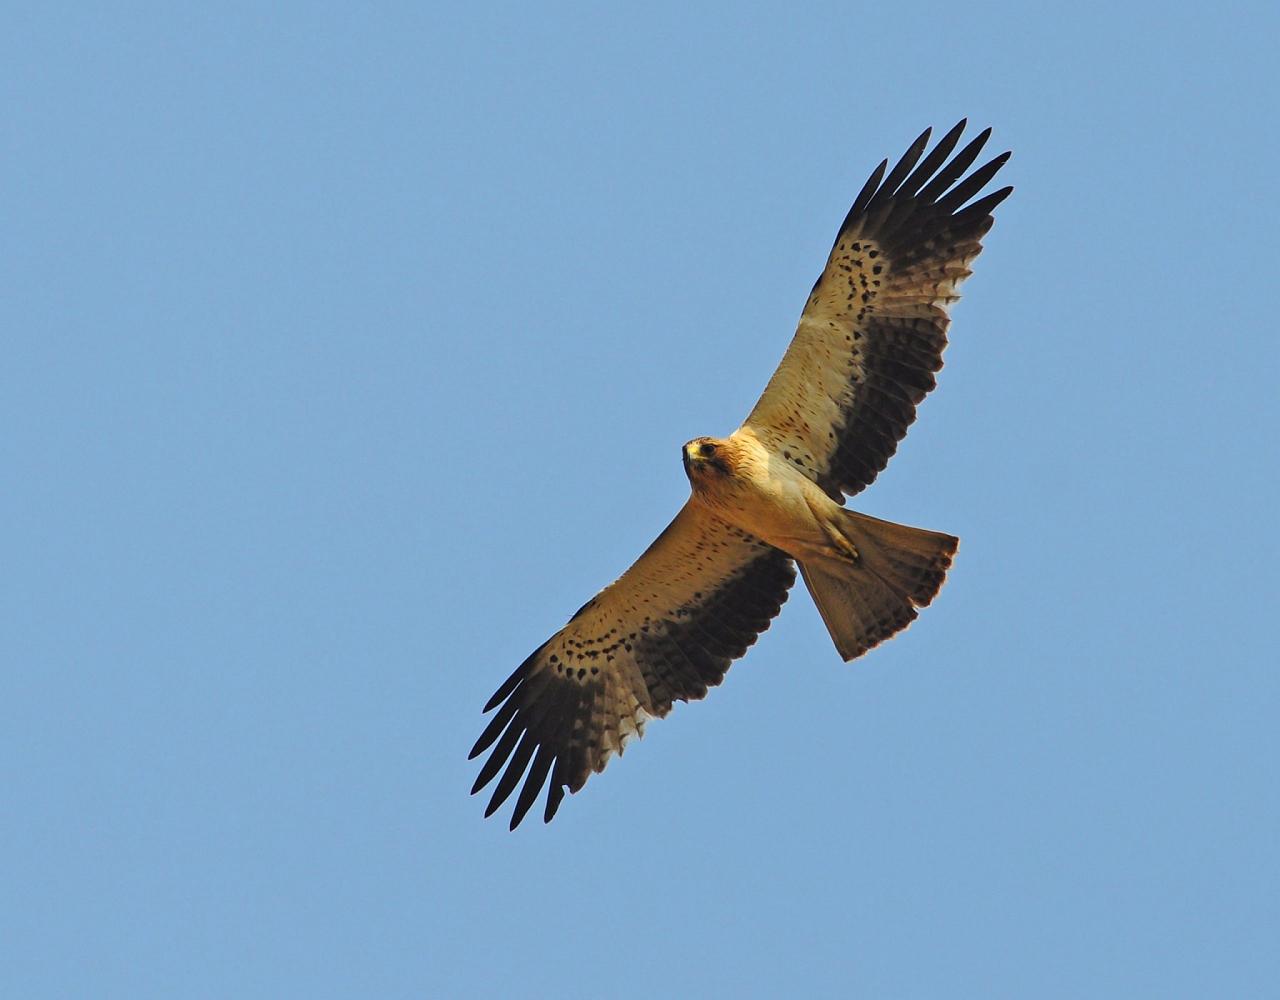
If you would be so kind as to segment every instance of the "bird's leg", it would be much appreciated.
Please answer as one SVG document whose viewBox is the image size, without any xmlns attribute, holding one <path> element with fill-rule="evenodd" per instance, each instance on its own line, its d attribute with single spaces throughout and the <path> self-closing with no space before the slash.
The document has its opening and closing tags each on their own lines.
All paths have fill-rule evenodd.
<svg viewBox="0 0 1280 1000">
<path fill-rule="evenodd" d="M 838 560 L 855 564 L 862 559 L 857 547 L 849 536 L 843 529 L 843 519 L 844 508 L 832 504 L 833 511 L 824 510 L 817 506 L 806 496 L 806 503 L 818 524 L 827 543 L 824 547 L 827 555 Z"/>
<path fill-rule="evenodd" d="M 844 560 L 853 563 L 859 562 L 861 558 L 859 551 L 852 541 L 842 532 L 837 524 L 823 520 L 823 526 L 824 530 L 832 545 Z"/>
</svg>

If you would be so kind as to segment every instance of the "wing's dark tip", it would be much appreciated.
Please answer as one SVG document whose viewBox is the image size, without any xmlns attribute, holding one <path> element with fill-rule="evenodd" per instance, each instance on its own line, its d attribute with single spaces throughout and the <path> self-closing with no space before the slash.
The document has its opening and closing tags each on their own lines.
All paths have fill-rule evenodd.
<svg viewBox="0 0 1280 1000">
<path fill-rule="evenodd" d="M 964 211 L 982 215 L 988 215 L 1014 191 L 1014 187 L 1010 184 L 970 204 Z"/>
<path fill-rule="evenodd" d="M 963 211 L 962 207 L 984 187 L 1004 165 L 1011 156 L 1011 152 L 1005 152 L 989 161 L 962 179 L 934 203 L 934 208 L 945 216 Z"/>
<path fill-rule="evenodd" d="M 980 151 L 991 137 L 993 129 L 990 125 L 976 135 L 971 142 L 971 146 L 975 147 L 975 151 Z"/>
<path fill-rule="evenodd" d="M 489 747 L 505 729 L 518 712 L 519 704 L 517 697 L 510 697 L 502 707 L 491 719 L 473 746 L 467 759 L 473 759 Z"/>
<path fill-rule="evenodd" d="M 925 129 L 909 146 L 892 170 L 888 170 L 889 159 L 882 160 L 857 195 L 837 234 L 836 243 L 851 229 L 857 228 L 883 239 L 919 235 L 923 228 L 941 226 L 972 207 L 964 204 L 978 194 L 1010 157 L 1008 150 L 972 172 L 968 172 L 992 134 L 992 128 L 987 126 L 952 156 L 968 123 L 967 115 L 928 149 L 932 128 Z M 1006 196 L 985 203 L 990 210 Z M 965 213 L 964 220 L 972 221 L 976 216 Z"/>
<path fill-rule="evenodd" d="M 925 149 L 932 134 L 932 125 L 924 129 L 908 149 L 907 153 L 904 155 L 904 159 L 913 156 L 917 156 Z"/>
<path fill-rule="evenodd" d="M 925 129 L 910 146 L 883 182 L 880 189 L 879 195 L 883 197 L 889 196 L 897 192 L 900 187 L 918 161 L 928 144 L 928 140 L 932 132 L 931 127 Z"/>
<path fill-rule="evenodd" d="M 533 665 L 547 644 L 545 641 L 527 657 L 507 678 L 484 706 L 483 713 L 489 712 L 513 693 L 523 680 L 528 677 Z"/>
<path fill-rule="evenodd" d="M 888 160 L 886 157 L 871 174 L 856 197 L 852 206 L 841 228 L 843 230 L 853 220 L 863 212 L 878 188 L 888 166 Z"/>
<path fill-rule="evenodd" d="M 543 818 L 544 823 L 550 823 L 557 811 L 560 803 L 564 796 L 564 786 L 558 783 L 552 785 L 548 792 Z"/>
<path fill-rule="evenodd" d="M 540 745 L 533 759 L 514 808 L 510 825 L 511 831 L 517 827 L 532 806 L 545 783 L 555 761 L 555 751 L 545 743 Z"/>
<path fill-rule="evenodd" d="M 486 714 L 499 705 L 514 689 L 518 684 L 519 678 L 515 676 L 515 683 L 507 682 L 486 702 L 481 714 Z"/>
</svg>

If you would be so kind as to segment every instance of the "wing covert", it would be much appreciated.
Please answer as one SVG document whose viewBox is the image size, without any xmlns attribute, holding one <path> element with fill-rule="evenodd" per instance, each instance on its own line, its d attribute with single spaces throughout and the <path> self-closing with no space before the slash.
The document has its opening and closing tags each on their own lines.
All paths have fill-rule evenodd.
<svg viewBox="0 0 1280 1000">
<path fill-rule="evenodd" d="M 472 759 L 493 746 L 472 790 L 473 795 L 502 772 L 485 813 L 491 815 L 525 778 L 512 815 L 511 829 L 521 821 L 549 779 L 544 821 L 553 817 L 566 789 L 575 792 L 634 736 L 642 735 L 646 720 L 667 715 L 676 701 L 697 700 L 722 681 L 731 662 L 742 655 L 778 612 L 796 575 L 792 561 L 781 551 L 718 518 L 691 500 L 639 559 L 619 579 L 594 597 L 559 631 L 525 660 L 490 699 L 484 711 L 498 710 L 471 751 Z"/>
<path fill-rule="evenodd" d="M 743 427 L 808 475 L 838 502 L 868 486 L 887 464 L 942 367 L 951 307 L 993 221 L 991 211 L 1013 191 L 1009 186 L 971 202 L 1009 158 L 1007 151 L 964 177 L 991 133 L 986 129 L 948 161 L 967 123 L 961 121 L 924 156 L 931 131 L 926 129 L 886 177 L 887 161 L 882 162 L 861 190 L 840 229 L 825 268 L 808 298 L 791 345 Z"/>
</svg>

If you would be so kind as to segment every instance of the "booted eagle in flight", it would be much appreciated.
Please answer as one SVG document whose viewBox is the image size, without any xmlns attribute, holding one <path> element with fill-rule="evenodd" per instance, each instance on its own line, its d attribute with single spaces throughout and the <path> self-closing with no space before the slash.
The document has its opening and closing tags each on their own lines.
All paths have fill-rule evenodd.
<svg viewBox="0 0 1280 1000">
<path fill-rule="evenodd" d="M 675 702 L 702 698 L 769 625 L 787 597 L 797 566 L 842 659 L 850 661 L 905 628 L 937 594 L 957 548 L 957 537 L 880 520 L 844 508 L 844 498 L 859 493 L 885 468 L 941 368 L 951 307 L 993 221 L 992 210 L 1013 191 L 1008 186 L 973 200 L 1009 158 L 1008 151 L 966 175 L 990 135 L 987 128 L 952 157 L 966 124 L 962 120 L 926 154 L 931 130 L 922 133 L 890 171 L 886 160 L 870 175 L 844 220 L 783 359 L 745 422 L 727 438 L 696 437 L 682 448 L 692 495 L 668 527 L 621 577 L 595 596 L 520 665 L 486 704 L 485 712 L 498 709 L 471 751 L 472 759 L 492 747 L 472 790 L 473 795 L 501 774 L 484 815 L 491 815 L 525 778 L 509 826 L 516 828 L 549 780 L 543 820 L 550 822 L 567 790 L 575 792 L 653 718 L 666 716 Z"/>
</svg>

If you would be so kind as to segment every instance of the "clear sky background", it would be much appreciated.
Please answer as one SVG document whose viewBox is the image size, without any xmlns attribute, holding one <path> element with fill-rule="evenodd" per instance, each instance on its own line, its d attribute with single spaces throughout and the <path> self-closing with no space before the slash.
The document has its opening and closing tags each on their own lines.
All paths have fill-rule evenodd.
<svg viewBox="0 0 1280 1000">
<path fill-rule="evenodd" d="M 0 39 L 0 240 L 0 540 L 0 994 L 11 997 L 1101 997 L 1263 996 L 1280 981 L 1280 670 L 1277 649 L 1277 106 L 1275 5 L 686 5 L 577 6 L 55 5 L 8 6 Z M 544 825 L 483 819 L 466 753 L 482 725 L 481 705 L 513 667 L 646 546 L 686 497 L 679 444 L 737 426 L 781 355 L 839 222 L 869 170 L 930 124 L 946 128 L 964 115 L 1015 154 L 1002 176 L 1015 185 L 956 312 L 946 369 L 896 459 L 856 505 L 871 514 L 960 534 L 962 550 L 942 596 L 904 637 L 842 665 L 804 590 L 706 701 L 680 707 Z"/>
</svg>

